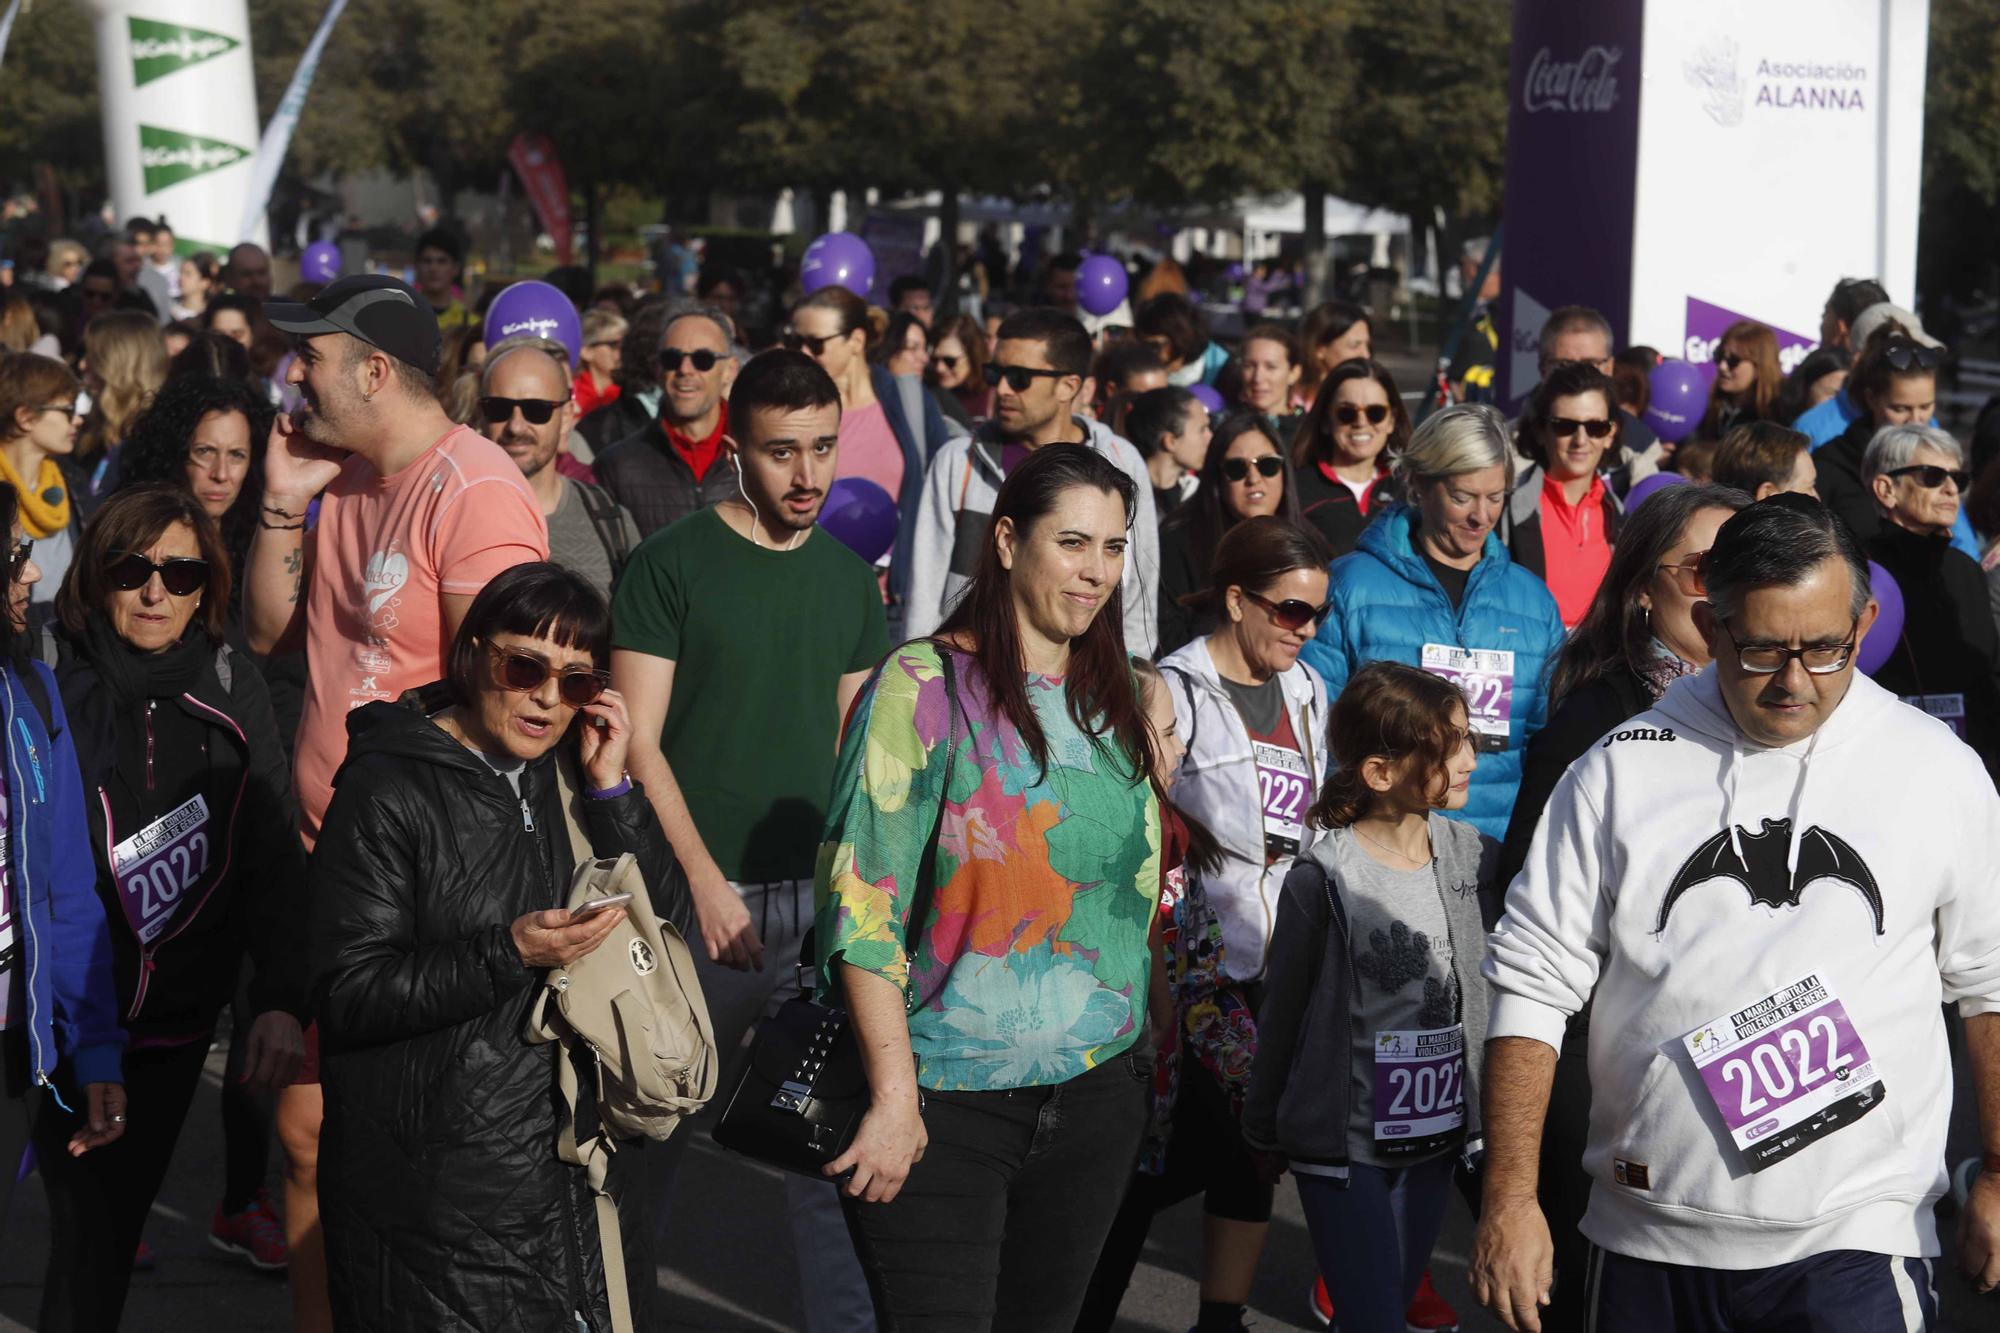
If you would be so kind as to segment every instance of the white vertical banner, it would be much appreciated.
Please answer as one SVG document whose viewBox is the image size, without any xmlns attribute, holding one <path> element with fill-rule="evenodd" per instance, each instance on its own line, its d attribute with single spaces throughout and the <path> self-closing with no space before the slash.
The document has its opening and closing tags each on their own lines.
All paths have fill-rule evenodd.
<svg viewBox="0 0 2000 1333">
<path fill-rule="evenodd" d="M 22 0 L 11 0 L 4 14 L 0 14 L 0 63 L 4 63 L 4 59 L 12 29 L 21 6 Z"/>
<path fill-rule="evenodd" d="M 108 186 L 119 217 L 167 217 L 181 248 L 224 252 L 239 239 L 265 240 L 262 219 L 247 237 L 239 228 L 256 152 L 258 129 L 246 0 L 84 0 L 95 21 Z"/>
<path fill-rule="evenodd" d="M 318 28 L 302 56 L 287 89 L 260 141 L 250 182 L 245 195 L 244 211 L 239 229 L 242 239 L 253 239 L 265 226 L 265 210 L 312 84 L 324 47 L 348 0 L 331 0 Z"/>
</svg>

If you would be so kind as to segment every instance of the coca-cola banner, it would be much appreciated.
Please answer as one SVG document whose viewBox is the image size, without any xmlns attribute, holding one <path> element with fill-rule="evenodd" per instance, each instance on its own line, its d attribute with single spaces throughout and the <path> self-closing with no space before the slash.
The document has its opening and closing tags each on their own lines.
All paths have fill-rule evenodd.
<svg viewBox="0 0 2000 1333">
<path fill-rule="evenodd" d="M 1511 72 L 1501 319 L 1497 323 L 1507 344 L 1499 350 L 1501 397 L 1510 404 L 1536 385 L 1538 337 L 1549 310 L 1565 305 L 1584 304 L 1602 311 L 1621 335 L 1629 320 L 1643 5 L 1641 0 L 1516 0 Z"/>
<path fill-rule="evenodd" d="M 1550 309 L 1576 302 L 1605 313 L 1621 347 L 1641 343 L 1705 364 L 1724 315 L 1752 318 L 1775 328 L 1790 360 L 1810 346 L 1826 296 L 1841 277 L 1878 277 L 1899 302 L 1913 301 L 1928 0 L 1711 0 L 1698 6 L 1666 0 L 1515 0 L 1506 188 L 1500 379 L 1504 399 L 1514 403 L 1535 384 L 1538 335 Z"/>
<path fill-rule="evenodd" d="M 573 257 L 572 221 L 566 175 L 553 143 L 546 134 L 523 132 L 517 134 L 510 145 L 509 159 L 521 181 L 543 229 L 551 236 L 558 264 L 570 264 Z"/>
</svg>

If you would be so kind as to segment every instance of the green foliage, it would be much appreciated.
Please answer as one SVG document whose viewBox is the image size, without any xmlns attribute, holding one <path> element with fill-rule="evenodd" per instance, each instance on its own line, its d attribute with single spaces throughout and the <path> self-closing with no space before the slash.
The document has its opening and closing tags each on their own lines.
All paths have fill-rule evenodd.
<svg viewBox="0 0 2000 1333">
<path fill-rule="evenodd" d="M 62 0 L 24 5 L 12 32 L 4 66 L 0 66 L 0 177 L 27 182 L 39 162 L 53 164 L 59 184 L 69 189 L 101 184 L 103 179 L 101 122 L 98 108 L 95 43 L 90 20 L 79 5 Z"/>
</svg>

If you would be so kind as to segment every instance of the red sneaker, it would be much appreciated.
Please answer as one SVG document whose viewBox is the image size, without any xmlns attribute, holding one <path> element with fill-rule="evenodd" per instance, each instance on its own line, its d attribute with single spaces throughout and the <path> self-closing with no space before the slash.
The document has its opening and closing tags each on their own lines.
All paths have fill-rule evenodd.
<svg viewBox="0 0 2000 1333">
<path fill-rule="evenodd" d="M 133 1261 L 133 1272 L 152 1272 L 157 1267 L 157 1257 L 151 1246 L 143 1238 L 138 1242 Z"/>
<path fill-rule="evenodd" d="M 1405 1314 L 1406 1324 L 1411 1333 L 1457 1333 L 1459 1322 L 1456 1312 L 1436 1291 L 1432 1283 L 1430 1274 L 1427 1270 L 1420 1285 Z"/>
<path fill-rule="evenodd" d="M 215 1247 L 225 1252 L 240 1255 L 256 1268 L 267 1271 L 284 1270 L 288 1265 L 288 1251 L 283 1232 L 266 1191 L 260 1189 L 242 1212 L 225 1216 L 219 1204 L 215 1209 L 209 1239 Z"/>
<path fill-rule="evenodd" d="M 1309 1304 L 1312 1316 L 1320 1326 L 1331 1328 L 1334 1316 L 1334 1309 L 1323 1277 L 1316 1277 Z"/>
</svg>

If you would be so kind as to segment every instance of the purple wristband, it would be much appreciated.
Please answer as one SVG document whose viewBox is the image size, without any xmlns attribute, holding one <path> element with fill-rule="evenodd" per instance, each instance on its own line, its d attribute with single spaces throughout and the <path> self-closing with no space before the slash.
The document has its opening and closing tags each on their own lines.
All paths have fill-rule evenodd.
<svg viewBox="0 0 2000 1333">
<path fill-rule="evenodd" d="M 632 783 L 628 774 L 620 780 L 615 786 L 601 790 L 588 790 L 586 794 L 591 800 L 608 800 L 624 795 L 632 790 Z"/>
</svg>

